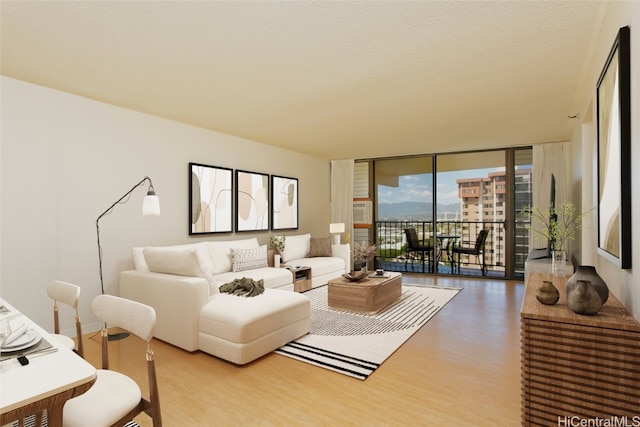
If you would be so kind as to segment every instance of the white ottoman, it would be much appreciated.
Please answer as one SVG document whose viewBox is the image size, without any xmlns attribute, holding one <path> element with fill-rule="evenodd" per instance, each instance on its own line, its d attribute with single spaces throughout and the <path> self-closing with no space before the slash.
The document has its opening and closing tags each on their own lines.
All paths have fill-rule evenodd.
<svg viewBox="0 0 640 427">
<path fill-rule="evenodd" d="M 284 290 L 265 289 L 264 293 L 255 297 L 243 297 L 226 294 L 216 294 L 202 309 L 200 313 L 199 336 L 199 348 L 208 353 L 239 365 L 248 363 L 309 332 L 310 326 L 310 300 L 302 294 Z"/>
</svg>

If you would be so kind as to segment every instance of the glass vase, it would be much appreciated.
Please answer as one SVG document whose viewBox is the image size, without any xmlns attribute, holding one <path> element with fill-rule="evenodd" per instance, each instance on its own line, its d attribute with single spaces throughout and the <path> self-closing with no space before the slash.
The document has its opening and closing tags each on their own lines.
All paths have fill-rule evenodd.
<svg viewBox="0 0 640 427">
<path fill-rule="evenodd" d="M 566 274 L 565 268 L 566 264 L 566 251 L 562 250 L 555 250 L 551 252 L 552 260 L 552 272 L 554 276 L 559 277 L 565 276 Z"/>
</svg>

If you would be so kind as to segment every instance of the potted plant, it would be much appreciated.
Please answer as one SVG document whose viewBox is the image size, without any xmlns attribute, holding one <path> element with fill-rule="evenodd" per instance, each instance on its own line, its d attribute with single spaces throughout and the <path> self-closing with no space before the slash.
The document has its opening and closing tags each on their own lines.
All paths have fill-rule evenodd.
<svg viewBox="0 0 640 427">
<path fill-rule="evenodd" d="M 581 230 L 582 224 L 582 219 L 589 211 L 577 213 L 573 204 L 567 201 L 557 207 L 552 204 L 545 210 L 541 210 L 536 207 L 530 208 L 525 206 L 522 212 L 524 216 L 531 220 L 532 225 L 535 221 L 540 226 L 534 227 L 528 227 L 528 229 L 533 229 L 536 235 L 545 239 L 548 243 L 552 252 L 552 263 L 554 275 L 564 275 L 564 267 L 566 259 L 566 243 L 570 240 L 574 240 L 577 231 Z"/>
<path fill-rule="evenodd" d="M 285 235 L 271 235 L 269 238 L 269 248 L 274 250 L 276 252 L 274 255 L 274 265 L 276 268 L 280 267 L 281 254 L 284 250 L 286 237 Z"/>
<path fill-rule="evenodd" d="M 367 271 L 369 271 L 369 263 L 372 258 L 375 254 L 377 249 L 377 245 L 369 245 L 365 240 L 361 244 L 355 243 L 354 246 L 354 257 L 357 262 L 358 260 L 362 268 L 366 268 Z M 355 266 L 354 264 L 354 269 L 356 269 Z"/>
</svg>

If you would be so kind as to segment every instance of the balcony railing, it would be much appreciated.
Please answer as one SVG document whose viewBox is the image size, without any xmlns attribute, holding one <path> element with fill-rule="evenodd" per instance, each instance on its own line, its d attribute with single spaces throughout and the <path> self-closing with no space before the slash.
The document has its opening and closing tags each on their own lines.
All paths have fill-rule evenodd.
<svg viewBox="0 0 640 427">
<path fill-rule="evenodd" d="M 407 243 L 404 230 L 408 228 L 414 228 L 423 244 L 428 243 L 433 244 L 435 235 L 436 248 L 433 255 L 436 259 L 438 274 L 452 274 L 452 263 L 451 250 L 453 246 L 474 246 L 478 233 L 483 229 L 490 230 L 486 241 L 484 253 L 487 270 L 486 275 L 490 277 L 505 277 L 505 236 L 504 221 L 437 221 L 435 234 L 432 221 L 380 221 L 375 223 L 375 231 L 376 243 L 379 249 L 375 265 L 390 271 L 420 272 L 432 270 L 427 265 L 423 265 L 421 259 L 407 250 Z M 524 264 L 528 251 L 528 238 L 527 223 L 519 222 L 516 225 L 516 273 L 524 272 Z M 460 270 L 455 270 L 455 274 L 466 275 L 481 275 L 482 258 L 471 255 L 462 255 L 460 261 Z"/>
</svg>

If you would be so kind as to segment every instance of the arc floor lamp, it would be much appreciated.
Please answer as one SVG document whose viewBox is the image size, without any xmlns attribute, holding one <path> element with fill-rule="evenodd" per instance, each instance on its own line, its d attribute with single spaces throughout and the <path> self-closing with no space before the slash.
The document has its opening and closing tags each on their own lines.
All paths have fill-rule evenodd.
<svg viewBox="0 0 640 427">
<path fill-rule="evenodd" d="M 96 221 L 97 240 L 99 264 L 99 272 L 101 287 L 101 293 L 104 294 L 104 286 L 102 266 L 102 250 L 100 242 L 100 231 L 99 222 L 102 217 L 111 213 L 113 209 L 116 205 L 128 202 L 130 196 L 136 188 L 143 186 L 148 181 L 149 186 L 145 197 L 143 201 L 142 210 L 142 216 L 160 216 L 160 208 L 159 199 L 155 192 L 151 179 L 146 175 L 142 180 L 135 185 L 121 197 L 106 209 L 103 213 L 99 215 Z M 127 337 L 129 333 L 119 333 L 117 334 L 110 334 L 108 338 L 110 341 L 117 340 Z"/>
</svg>

